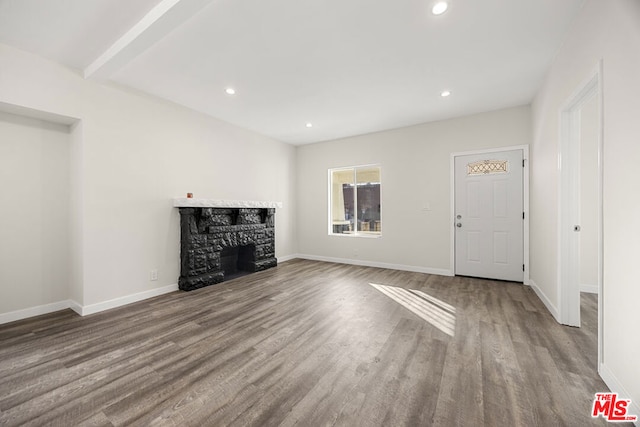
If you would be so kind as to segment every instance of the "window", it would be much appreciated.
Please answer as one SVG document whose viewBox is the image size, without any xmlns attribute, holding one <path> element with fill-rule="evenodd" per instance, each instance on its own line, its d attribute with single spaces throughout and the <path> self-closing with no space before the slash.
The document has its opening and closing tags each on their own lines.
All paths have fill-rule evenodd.
<svg viewBox="0 0 640 427">
<path fill-rule="evenodd" d="M 329 225 L 329 234 L 368 236 L 374 237 L 381 235 L 381 169 L 379 165 L 353 167 L 334 169 L 329 169 L 330 202 Z"/>
</svg>

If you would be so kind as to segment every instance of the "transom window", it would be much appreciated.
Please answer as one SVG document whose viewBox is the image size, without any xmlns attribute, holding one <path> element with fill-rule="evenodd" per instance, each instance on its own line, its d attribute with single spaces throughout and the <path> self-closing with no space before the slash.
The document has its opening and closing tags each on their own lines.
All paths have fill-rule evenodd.
<svg viewBox="0 0 640 427">
<path fill-rule="evenodd" d="M 467 174 L 470 175 L 495 174 L 508 172 L 508 161 L 504 160 L 482 160 L 480 161 L 474 162 L 467 164 Z"/>
<path fill-rule="evenodd" d="M 381 235 L 381 169 L 379 165 L 355 166 L 354 167 L 331 169 L 329 171 L 330 202 L 329 223 L 329 234 L 376 237 Z"/>
</svg>

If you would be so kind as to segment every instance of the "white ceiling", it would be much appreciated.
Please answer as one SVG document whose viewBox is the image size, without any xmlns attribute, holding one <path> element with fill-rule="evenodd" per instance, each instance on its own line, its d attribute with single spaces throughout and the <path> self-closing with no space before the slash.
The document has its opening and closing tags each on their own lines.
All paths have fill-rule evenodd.
<svg viewBox="0 0 640 427">
<path fill-rule="evenodd" d="M 430 0 L 0 0 L 0 42 L 27 50 L 82 71 L 87 78 L 107 79 L 175 102 L 285 142 L 301 144 L 355 135 L 530 103 L 583 0 L 450 0 L 449 10 L 439 17 L 430 14 Z M 439 95 L 444 88 L 453 92 L 447 99 Z M 226 87 L 235 87 L 236 95 L 226 95 Z"/>
</svg>

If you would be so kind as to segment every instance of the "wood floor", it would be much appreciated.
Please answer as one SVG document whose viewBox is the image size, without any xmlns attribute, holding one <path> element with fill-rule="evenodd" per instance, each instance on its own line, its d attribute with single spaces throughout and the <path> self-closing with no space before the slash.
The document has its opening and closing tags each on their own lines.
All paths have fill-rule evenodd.
<svg viewBox="0 0 640 427">
<path fill-rule="evenodd" d="M 602 419 L 591 420 L 590 413 L 594 392 L 608 390 L 596 373 L 596 333 L 595 296 L 585 297 L 584 325 L 582 329 L 559 326 L 528 286 L 467 278 L 439 276 L 293 259 L 276 268 L 192 292 L 177 292 L 83 318 L 68 310 L 0 326 L 0 425 L 115 426 L 125 425 L 300 426 L 564 426 L 607 425 Z M 424 320 L 370 284 L 420 291 L 449 305 L 449 319 L 454 318 L 453 337 L 437 326 L 439 305 L 430 311 L 434 321 Z"/>
</svg>

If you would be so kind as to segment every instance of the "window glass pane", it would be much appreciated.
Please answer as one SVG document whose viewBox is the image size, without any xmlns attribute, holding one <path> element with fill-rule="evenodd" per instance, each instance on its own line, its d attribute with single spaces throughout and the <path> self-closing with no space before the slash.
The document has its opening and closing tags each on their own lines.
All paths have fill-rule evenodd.
<svg viewBox="0 0 640 427">
<path fill-rule="evenodd" d="M 356 168 L 356 174 L 357 190 L 356 194 L 357 212 L 357 231 L 364 233 L 369 233 L 373 234 L 381 232 L 380 203 L 380 167 Z"/>
<path fill-rule="evenodd" d="M 331 179 L 332 185 L 331 189 L 332 205 L 331 209 L 332 219 L 332 232 L 340 234 L 351 233 L 354 229 L 354 204 L 355 200 L 354 196 L 355 178 L 353 169 L 347 169 L 343 170 L 334 170 L 331 174 Z"/>
<path fill-rule="evenodd" d="M 335 234 L 364 235 L 381 235 L 381 174 L 379 166 L 363 166 L 330 170 L 330 233 Z"/>
</svg>

